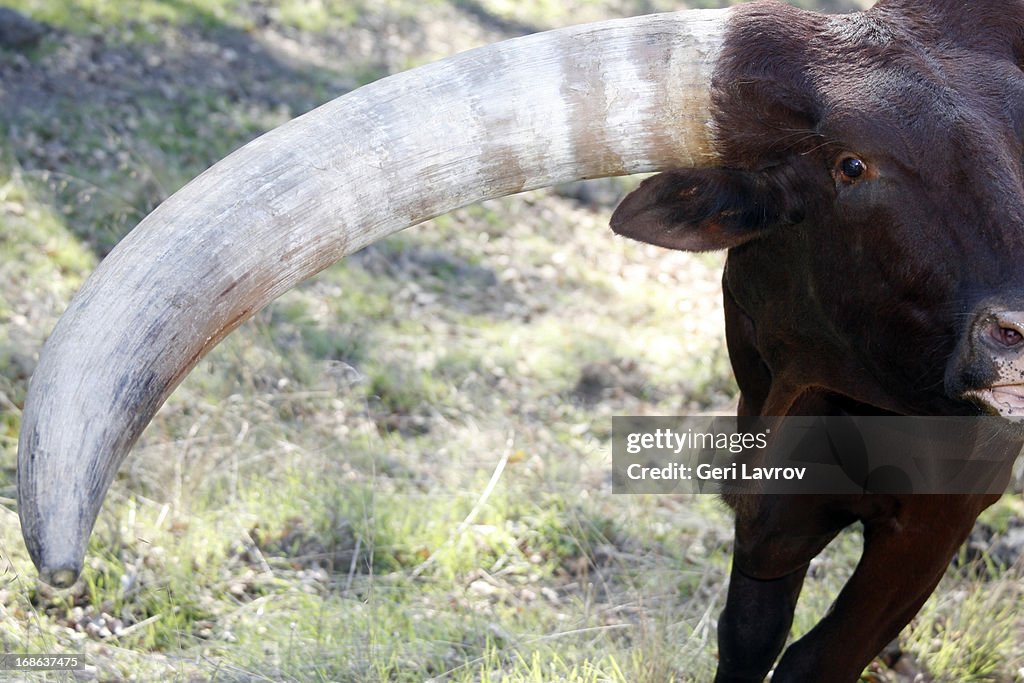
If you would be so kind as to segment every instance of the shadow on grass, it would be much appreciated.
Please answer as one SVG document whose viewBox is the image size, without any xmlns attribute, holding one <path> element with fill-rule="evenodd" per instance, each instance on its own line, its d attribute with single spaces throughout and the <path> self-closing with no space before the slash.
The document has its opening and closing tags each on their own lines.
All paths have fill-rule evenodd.
<svg viewBox="0 0 1024 683">
<path fill-rule="evenodd" d="M 220 0 L 156 0 L 140 3 L 139 16 L 107 17 L 88 0 L 63 0 L 59 5 L 72 18 L 54 29 L 32 54 L 0 51 L 0 163 L 31 181 L 37 198 L 55 206 L 75 235 L 99 256 L 105 255 L 119 239 L 172 192 L 219 159 L 260 134 L 362 84 L 408 67 L 427 46 L 429 27 L 396 11 L 355 7 L 356 19 L 337 17 L 321 31 L 301 31 L 282 22 L 269 6 Z M 51 17 L 52 8 L 39 13 Z"/>
<path fill-rule="evenodd" d="M 77 238 L 102 257 L 124 234 L 173 191 L 220 158 L 266 130 L 351 88 L 351 83 L 335 71 L 286 61 L 252 33 L 232 26 L 187 3 L 163 2 L 179 9 L 187 24 L 163 25 L 155 41 L 119 41 L 125 32 L 117 27 L 96 27 L 84 35 L 65 30 L 54 31 L 33 56 L 8 52 L 0 53 L 0 122 L 3 132 L 4 161 L 31 183 L 38 199 L 51 203 Z"/>
</svg>

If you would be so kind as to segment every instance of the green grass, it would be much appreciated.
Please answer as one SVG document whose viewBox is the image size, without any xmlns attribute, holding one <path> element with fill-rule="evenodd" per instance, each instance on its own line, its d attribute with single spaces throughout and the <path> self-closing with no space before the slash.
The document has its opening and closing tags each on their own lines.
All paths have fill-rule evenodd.
<svg viewBox="0 0 1024 683">
<path fill-rule="evenodd" d="M 116 42 L 154 41 L 159 37 L 160 26 L 194 24 L 210 27 L 230 22 L 240 28 L 247 26 L 237 12 L 242 3 L 237 0 L 139 0 L 135 2 L 121 2 L 117 0 L 9 0 L 5 4 L 53 26 L 76 33 L 87 34 L 102 30 Z"/>
</svg>

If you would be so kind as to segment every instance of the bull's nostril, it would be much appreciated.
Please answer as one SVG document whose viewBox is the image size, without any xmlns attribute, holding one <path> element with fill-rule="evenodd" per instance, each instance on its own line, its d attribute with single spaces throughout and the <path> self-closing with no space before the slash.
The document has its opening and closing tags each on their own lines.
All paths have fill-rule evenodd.
<svg viewBox="0 0 1024 683">
<path fill-rule="evenodd" d="M 1010 348 L 1018 346 L 1024 343 L 1024 335 L 1017 329 L 1013 327 L 1008 327 L 995 323 L 990 328 L 990 332 L 993 338 L 1001 345 Z"/>
</svg>

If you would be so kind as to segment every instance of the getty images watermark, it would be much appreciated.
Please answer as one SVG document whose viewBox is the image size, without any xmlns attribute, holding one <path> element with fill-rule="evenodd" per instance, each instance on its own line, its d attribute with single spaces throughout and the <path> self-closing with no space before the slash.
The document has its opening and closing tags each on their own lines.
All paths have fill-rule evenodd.
<svg viewBox="0 0 1024 683">
<path fill-rule="evenodd" d="M 1019 456 L 1024 438 L 1021 432 L 998 418 L 978 417 L 944 418 L 831 416 L 822 417 L 752 418 L 693 416 L 687 417 L 613 417 L 613 493 L 762 493 L 807 494 L 922 493 L 945 494 L 1000 493 L 1007 488 L 1010 468 L 1005 465 Z"/>
</svg>

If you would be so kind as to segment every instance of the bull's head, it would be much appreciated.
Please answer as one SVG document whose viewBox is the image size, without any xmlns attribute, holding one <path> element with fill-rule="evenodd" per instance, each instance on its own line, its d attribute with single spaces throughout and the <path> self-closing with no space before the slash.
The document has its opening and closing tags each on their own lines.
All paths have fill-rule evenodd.
<svg viewBox="0 0 1024 683">
<path fill-rule="evenodd" d="M 971 414 L 979 410 L 1011 417 L 1024 415 L 1024 145 L 1024 3 L 889 0 L 862 14 L 828 17 L 777 4 L 753 4 L 735 12 L 715 74 L 713 104 L 722 168 L 683 169 L 650 178 L 620 206 L 611 224 L 621 234 L 672 249 L 731 249 L 725 275 L 730 352 L 747 408 L 756 413 L 787 414 L 799 400 L 813 394 L 842 397 L 848 410 L 926 415 Z"/>
</svg>

